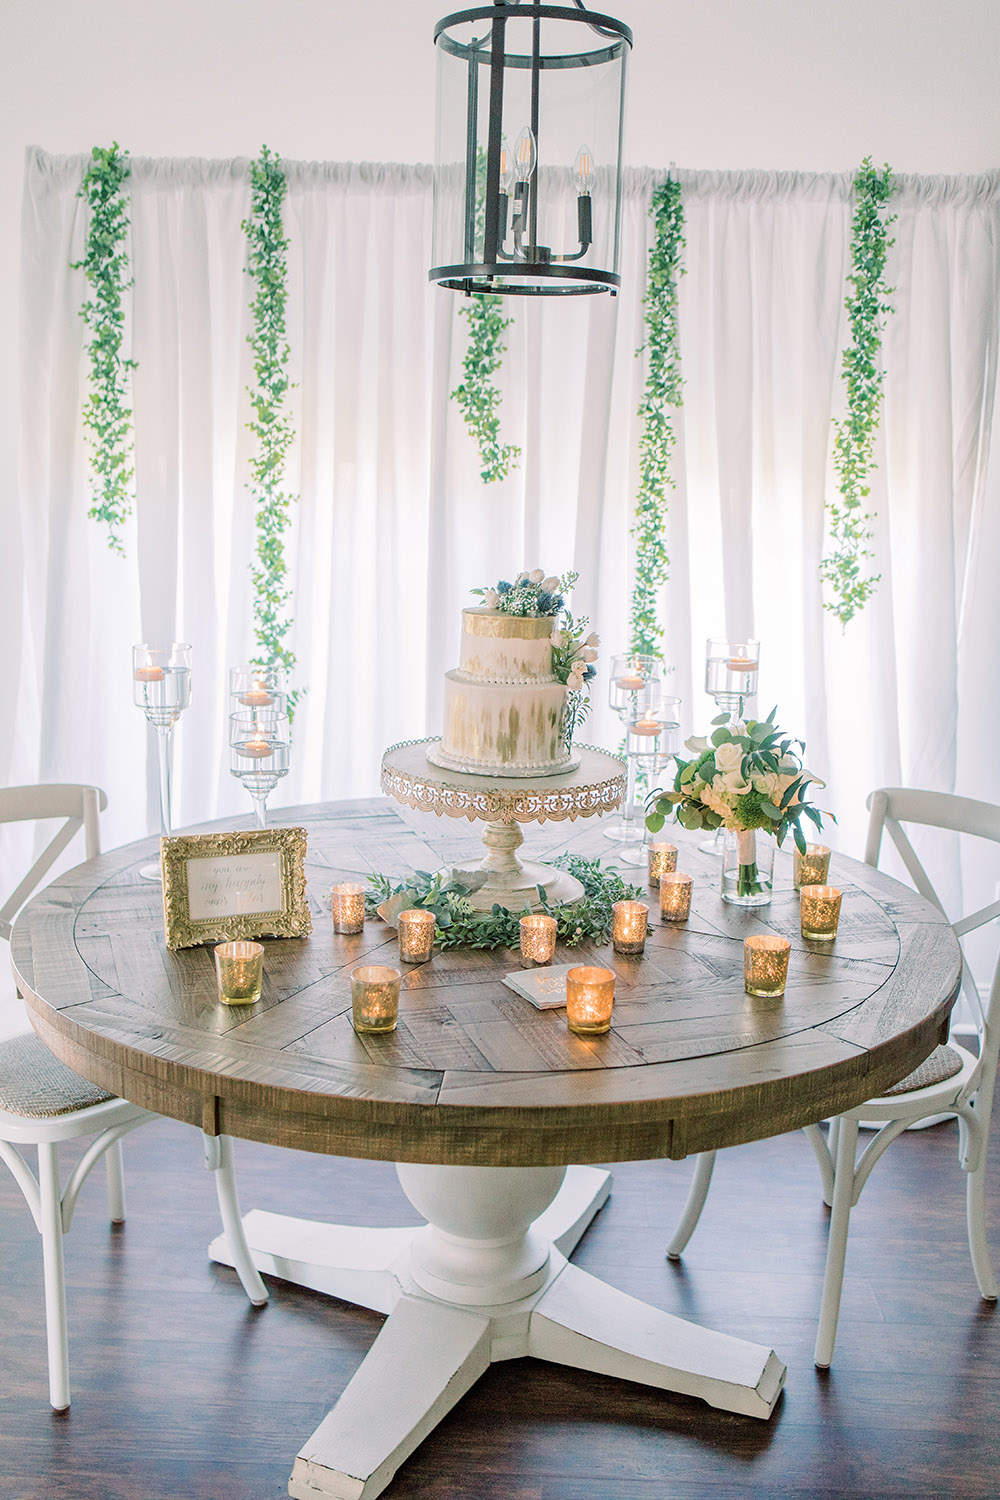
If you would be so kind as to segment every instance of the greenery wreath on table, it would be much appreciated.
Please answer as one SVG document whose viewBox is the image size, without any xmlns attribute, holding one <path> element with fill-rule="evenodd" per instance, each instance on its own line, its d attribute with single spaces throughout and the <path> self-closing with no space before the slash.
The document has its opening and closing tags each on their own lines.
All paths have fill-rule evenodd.
<svg viewBox="0 0 1000 1500">
<path fill-rule="evenodd" d="M 417 907 L 432 910 L 436 921 L 435 946 L 441 950 L 462 947 L 489 949 L 518 947 L 520 936 L 519 921 L 524 912 L 513 912 L 495 903 L 490 912 L 474 909 L 469 898 L 488 878 L 484 872 L 453 870 L 450 875 L 417 871 L 397 884 L 380 872 L 368 876 L 372 889 L 366 896 L 366 913 L 396 926 L 400 912 Z M 543 888 L 539 886 L 540 911 L 557 919 L 557 940 L 570 948 L 588 941 L 599 944 L 610 941 L 613 903 L 620 900 L 642 899 L 643 889 L 626 883 L 616 870 L 603 868 L 600 861 L 564 854 L 550 861 L 579 880 L 584 888 L 584 898 L 576 904 L 548 905 Z"/>
</svg>

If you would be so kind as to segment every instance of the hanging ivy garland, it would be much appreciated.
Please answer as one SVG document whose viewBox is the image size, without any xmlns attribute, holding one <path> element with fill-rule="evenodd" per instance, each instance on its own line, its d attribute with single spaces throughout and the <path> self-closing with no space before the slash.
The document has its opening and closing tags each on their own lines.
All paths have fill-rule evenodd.
<svg viewBox="0 0 1000 1500">
<path fill-rule="evenodd" d="M 84 258 L 71 264 L 71 269 L 82 269 L 92 293 L 79 312 L 91 336 L 85 347 L 90 361 L 89 390 L 82 413 L 90 454 L 90 506 L 87 516 L 107 526 L 109 547 L 124 556 L 120 531 L 132 510 L 134 470 L 129 458 L 133 450 L 131 408 L 128 402 L 130 372 L 138 367 L 135 361 L 123 355 L 123 293 L 132 286 L 126 244 L 129 227 L 128 200 L 122 188 L 130 173 L 129 158 L 114 141 L 110 148 L 95 147 L 77 195 L 89 203 L 90 214 Z"/>
<path fill-rule="evenodd" d="M 463 363 L 463 381 L 450 393 L 461 409 L 466 426 L 477 443 L 481 464 L 481 478 L 487 483 L 506 478 L 520 456 L 520 447 L 501 442 L 498 410 L 502 397 L 492 378 L 500 368 L 506 347 L 502 335 L 513 320 L 501 312 L 502 298 L 498 296 L 476 295 L 458 311 L 469 321 L 469 336 Z"/>
<path fill-rule="evenodd" d="M 287 584 L 284 535 L 291 523 L 290 506 L 296 498 L 284 489 L 286 456 L 294 438 L 293 423 L 284 405 L 291 387 L 287 372 L 289 349 L 286 334 L 287 273 L 286 254 L 288 241 L 282 230 L 282 210 L 286 192 L 286 177 L 279 157 L 264 146 L 258 159 L 251 163 L 251 213 L 242 225 L 248 241 L 247 273 L 255 289 L 251 307 L 252 328 L 247 338 L 253 353 L 255 385 L 248 388 L 254 416 L 248 426 L 256 439 L 256 451 L 250 461 L 250 489 L 256 508 L 256 549 L 251 574 L 254 590 L 253 617 L 257 652 L 253 665 L 280 665 L 290 674 L 297 659 L 286 642 L 293 622 L 286 609 L 292 593 Z M 288 711 L 291 719 L 302 689 L 288 693 Z"/>
<path fill-rule="evenodd" d="M 670 411 L 681 406 L 683 385 L 678 337 L 678 281 L 683 274 L 684 218 L 680 184 L 671 178 L 654 190 L 650 210 L 655 222 L 654 242 L 649 253 L 647 284 L 644 297 L 646 340 L 636 354 L 648 353 L 647 374 L 639 412 L 643 425 L 639 446 L 640 478 L 633 532 L 636 539 L 635 575 L 630 616 L 630 651 L 659 656 L 663 630 L 657 613 L 658 592 L 668 578 L 669 562 L 664 536 L 668 489 L 676 486 L 669 467 L 675 440 Z"/>
<path fill-rule="evenodd" d="M 867 478 L 874 466 L 873 449 L 880 418 L 885 372 L 880 367 L 881 337 L 887 315 L 894 310 L 889 300 L 893 290 L 884 284 L 886 257 L 894 241 L 888 238 L 888 228 L 896 218 L 883 213 L 892 191 L 892 173 L 887 163 L 880 173 L 866 156 L 855 178 L 855 211 L 852 224 L 851 271 L 846 280 L 853 290 L 845 302 L 852 337 L 842 359 L 848 411 L 843 420 L 835 419 L 833 459 L 841 500 L 828 503 L 830 550 L 820 563 L 820 574 L 833 595 L 823 605 L 846 626 L 872 595 L 881 575 L 864 576 L 863 559 L 873 556 L 866 544 L 871 538 L 872 518 L 863 505 L 871 490 Z"/>
</svg>

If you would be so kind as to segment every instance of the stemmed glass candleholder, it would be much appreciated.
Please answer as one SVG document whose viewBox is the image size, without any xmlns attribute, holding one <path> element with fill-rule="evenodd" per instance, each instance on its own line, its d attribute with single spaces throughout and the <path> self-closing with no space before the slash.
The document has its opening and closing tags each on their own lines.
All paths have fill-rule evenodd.
<svg viewBox="0 0 1000 1500">
<path fill-rule="evenodd" d="M 288 773 L 290 740 L 288 713 L 262 707 L 246 709 L 230 715 L 230 772 L 240 780 L 253 799 L 258 828 L 266 828 L 266 800 L 279 780 Z"/>
<path fill-rule="evenodd" d="M 171 772 L 172 729 L 181 713 L 190 704 L 191 684 L 191 646 L 183 643 L 161 644 L 140 643 L 132 647 L 133 703 L 142 709 L 146 719 L 157 731 L 159 794 L 161 836 L 169 836 L 172 831 Z M 144 879 L 161 880 L 159 863 L 141 866 L 139 873 Z"/>
<path fill-rule="evenodd" d="M 629 783 L 633 789 L 639 776 L 643 774 L 647 786 L 652 786 L 667 768 L 678 747 L 680 723 L 680 698 L 662 695 L 657 684 L 656 701 L 641 706 L 633 717 L 626 718 L 626 754 L 629 770 Z M 645 821 L 640 818 L 633 821 L 634 836 L 626 842 L 616 858 L 622 862 L 633 865 L 646 865 L 648 859 Z"/>
<path fill-rule="evenodd" d="M 268 709 L 278 712 L 287 711 L 285 670 L 279 663 L 263 667 L 251 664 L 231 667 L 229 674 L 231 712 L 237 713 L 255 709 Z"/>
<path fill-rule="evenodd" d="M 710 637 L 706 644 L 705 692 L 713 698 L 720 713 L 727 715 L 730 722 L 744 717 L 748 703 L 756 698 L 759 663 L 759 642 L 755 640 L 733 641 Z M 724 847 L 724 829 L 720 828 L 709 838 L 700 842 L 699 847 L 702 851 L 722 855 Z"/>
<path fill-rule="evenodd" d="M 611 656 L 609 688 L 609 706 L 624 721 L 635 717 L 660 694 L 662 683 L 662 662 L 658 657 L 641 653 L 620 653 Z M 628 844 L 633 842 L 640 833 L 635 808 L 635 767 L 629 761 L 629 781 L 625 800 L 620 817 L 602 820 L 602 833 L 610 839 Z"/>
</svg>

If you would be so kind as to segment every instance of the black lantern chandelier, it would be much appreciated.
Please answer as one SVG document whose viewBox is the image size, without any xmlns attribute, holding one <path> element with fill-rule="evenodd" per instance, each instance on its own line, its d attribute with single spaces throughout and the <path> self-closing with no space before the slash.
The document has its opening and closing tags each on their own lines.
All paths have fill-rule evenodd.
<svg viewBox="0 0 1000 1500">
<path fill-rule="evenodd" d="M 496 0 L 443 18 L 434 29 L 438 64 L 437 140 L 431 281 L 468 293 L 559 295 L 592 293 L 618 289 L 622 140 L 626 62 L 633 41 L 629 27 L 576 1 L 574 6 Z"/>
</svg>

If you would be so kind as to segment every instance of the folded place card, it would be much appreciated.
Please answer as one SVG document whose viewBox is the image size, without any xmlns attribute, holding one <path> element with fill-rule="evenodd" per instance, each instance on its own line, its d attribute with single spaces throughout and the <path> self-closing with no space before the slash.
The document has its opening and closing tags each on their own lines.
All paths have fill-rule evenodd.
<svg viewBox="0 0 1000 1500">
<path fill-rule="evenodd" d="M 516 993 L 526 999 L 538 1009 L 554 1008 L 566 1005 L 566 977 L 573 964 L 546 966 L 533 970 L 515 971 L 504 976 L 504 983 Z"/>
</svg>

